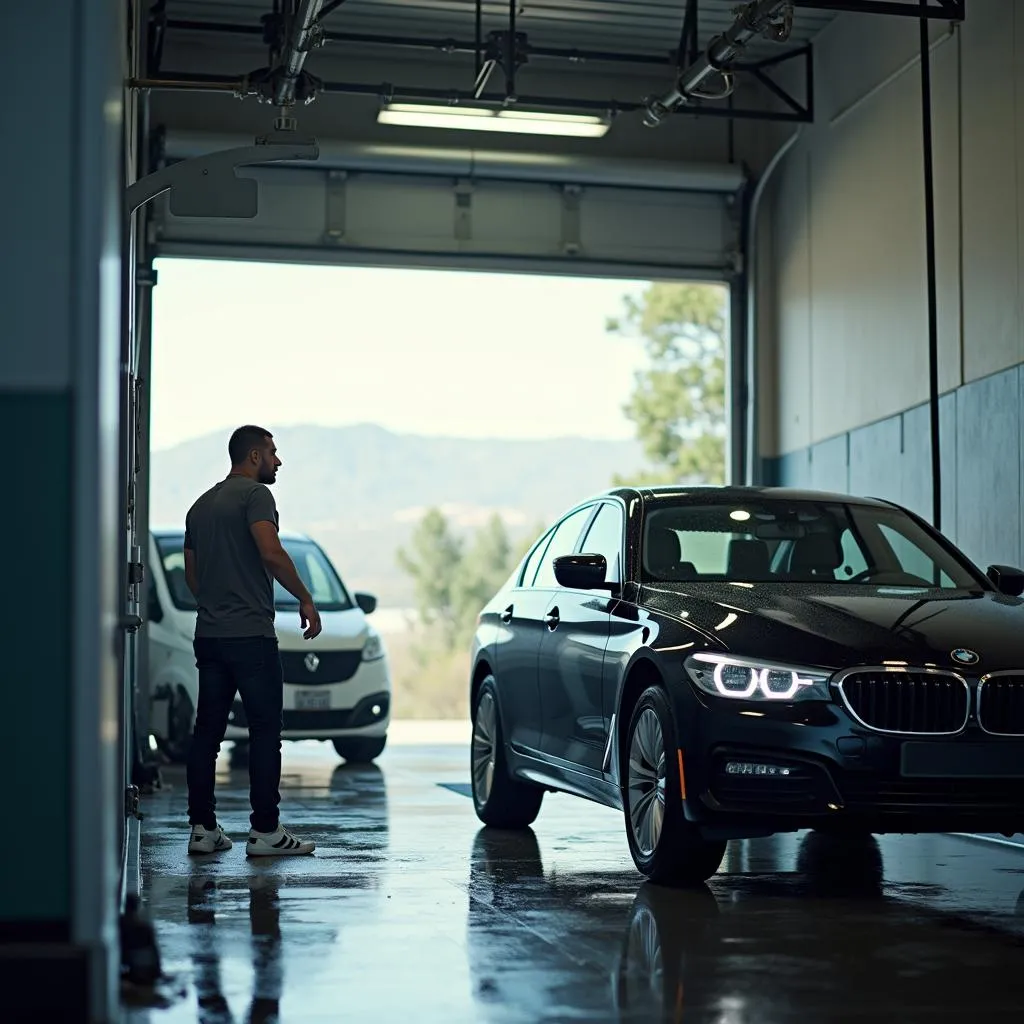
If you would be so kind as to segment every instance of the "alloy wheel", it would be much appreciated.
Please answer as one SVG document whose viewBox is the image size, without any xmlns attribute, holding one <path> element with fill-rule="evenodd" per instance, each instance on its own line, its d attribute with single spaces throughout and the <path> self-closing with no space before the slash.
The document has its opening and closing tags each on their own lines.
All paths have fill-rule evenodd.
<svg viewBox="0 0 1024 1024">
<path fill-rule="evenodd" d="M 646 707 L 637 722 L 630 745 L 628 772 L 628 787 L 630 822 L 635 843 L 643 857 L 649 857 L 657 847 L 663 826 L 665 809 L 666 759 L 663 733 L 656 712 Z"/>
<path fill-rule="evenodd" d="M 472 765 L 474 790 L 478 801 L 482 804 L 486 803 L 490 795 L 493 783 L 496 753 L 497 713 L 493 695 L 489 692 L 485 692 L 479 702 L 475 718 L 472 745 Z"/>
</svg>

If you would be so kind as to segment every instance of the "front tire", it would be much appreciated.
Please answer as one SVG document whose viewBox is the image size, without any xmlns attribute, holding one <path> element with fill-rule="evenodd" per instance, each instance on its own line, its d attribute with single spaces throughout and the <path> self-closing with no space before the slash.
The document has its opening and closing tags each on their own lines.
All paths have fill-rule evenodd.
<svg viewBox="0 0 1024 1024">
<path fill-rule="evenodd" d="M 374 761 L 383 751 L 386 745 L 386 735 L 378 737 L 337 738 L 332 741 L 337 753 L 349 763 L 368 764 Z"/>
<path fill-rule="evenodd" d="M 471 748 L 471 773 L 473 801 L 477 816 L 485 825 L 505 829 L 523 829 L 533 823 L 539 813 L 544 792 L 540 787 L 519 781 L 512 776 L 509 768 L 500 717 L 495 678 L 490 674 L 482 681 L 473 708 L 473 726 Z"/>
<path fill-rule="evenodd" d="M 702 884 L 720 868 L 727 842 L 704 840 L 694 825 L 686 820 L 683 809 L 681 780 L 676 752 L 678 748 L 674 721 L 667 693 L 659 686 L 650 686 L 641 696 L 632 714 L 626 738 L 627 763 L 624 771 L 623 801 L 625 822 L 630 851 L 637 869 L 653 882 L 668 886 L 690 886 Z"/>
</svg>

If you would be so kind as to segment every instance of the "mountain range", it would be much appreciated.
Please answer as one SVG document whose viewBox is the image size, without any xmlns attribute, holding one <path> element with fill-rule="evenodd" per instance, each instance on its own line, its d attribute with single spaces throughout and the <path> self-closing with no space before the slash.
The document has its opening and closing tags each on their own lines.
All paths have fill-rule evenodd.
<svg viewBox="0 0 1024 1024">
<path fill-rule="evenodd" d="M 274 437 L 283 463 L 274 489 L 283 528 L 307 532 L 323 546 L 350 587 L 377 593 L 383 606 L 411 607 L 412 583 L 396 564 L 396 555 L 428 507 L 440 507 L 458 531 L 471 531 L 497 511 L 515 539 L 549 521 L 580 499 L 610 487 L 614 475 L 639 471 L 647 464 L 637 442 L 563 438 L 540 440 L 470 439 L 397 434 L 374 424 L 341 427 L 295 426 L 278 429 Z M 157 526 L 182 525 L 186 511 L 197 496 L 227 473 L 226 436 L 217 432 L 151 454 L 151 522 Z"/>
</svg>

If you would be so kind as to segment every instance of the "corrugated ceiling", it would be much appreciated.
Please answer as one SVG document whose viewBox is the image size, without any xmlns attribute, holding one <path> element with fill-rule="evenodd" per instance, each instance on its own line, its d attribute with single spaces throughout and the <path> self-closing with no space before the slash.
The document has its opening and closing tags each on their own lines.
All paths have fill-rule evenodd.
<svg viewBox="0 0 1024 1024">
<path fill-rule="evenodd" d="M 517 30 L 526 33 L 532 46 L 585 49 L 667 56 L 678 46 L 685 1 L 663 2 L 656 0 L 524 0 L 518 9 Z M 350 0 L 329 14 L 324 23 L 329 32 L 454 38 L 461 42 L 472 42 L 475 30 L 475 0 Z M 167 0 L 169 19 L 259 26 L 260 17 L 271 10 L 271 0 Z M 700 0 L 699 15 L 700 40 L 703 45 L 733 22 L 739 0 Z M 797 9 L 790 46 L 808 42 L 834 17 L 834 13 Z M 508 4 L 486 0 L 484 7 L 484 33 L 509 28 Z M 766 41 L 750 49 L 778 51 L 778 44 Z"/>
</svg>

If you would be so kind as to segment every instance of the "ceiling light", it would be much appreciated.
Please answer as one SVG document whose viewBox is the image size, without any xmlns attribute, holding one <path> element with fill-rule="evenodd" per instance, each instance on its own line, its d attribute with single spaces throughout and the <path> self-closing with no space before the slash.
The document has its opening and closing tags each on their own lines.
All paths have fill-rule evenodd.
<svg viewBox="0 0 1024 1024">
<path fill-rule="evenodd" d="M 744 522 L 750 520 L 751 516 L 749 512 L 745 510 L 735 510 L 730 513 L 730 518 L 736 521 Z"/>
<path fill-rule="evenodd" d="M 417 127 L 595 138 L 604 137 L 611 123 L 600 116 L 461 106 L 430 105 L 406 103 L 386 103 L 378 113 L 378 123 Z"/>
</svg>

